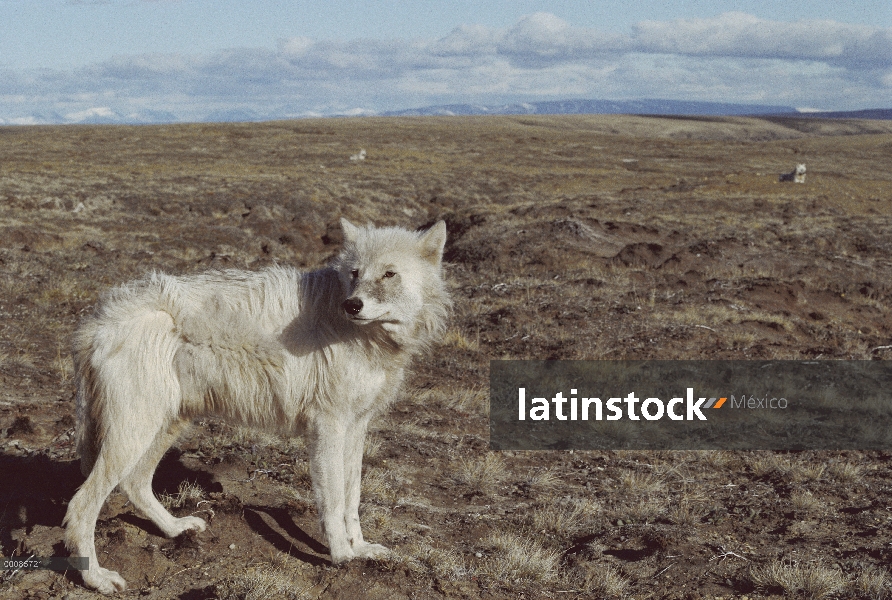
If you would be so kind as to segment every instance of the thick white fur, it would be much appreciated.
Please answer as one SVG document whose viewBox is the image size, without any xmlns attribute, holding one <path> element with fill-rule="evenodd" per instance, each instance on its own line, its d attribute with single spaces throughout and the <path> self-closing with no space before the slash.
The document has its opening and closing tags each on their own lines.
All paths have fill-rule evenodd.
<svg viewBox="0 0 892 600">
<path fill-rule="evenodd" d="M 277 266 L 259 272 L 222 271 L 179 277 L 157 273 L 109 291 L 74 336 L 77 389 L 78 447 L 86 480 L 71 501 L 65 518 L 67 545 L 74 555 L 89 557 L 89 570 L 81 572 L 86 585 L 106 594 L 125 589 L 126 583 L 118 573 L 99 567 L 94 543 L 95 523 L 104 501 L 116 486 L 167 535 L 173 537 L 189 529 L 204 530 L 207 524 L 198 517 L 175 518 L 158 502 L 151 489 L 153 473 L 164 453 L 194 418 L 207 415 L 288 435 L 306 433 L 310 442 L 310 470 L 320 518 L 333 563 L 380 556 L 388 549 L 363 540 L 358 513 L 363 445 L 369 420 L 394 400 L 410 359 L 441 335 L 449 303 L 440 267 L 447 229 L 442 221 L 421 234 L 398 228 L 357 227 L 342 218 L 345 246 L 332 267 L 308 273 Z"/>
<path fill-rule="evenodd" d="M 806 165 L 801 163 L 791 172 L 779 175 L 779 182 L 786 182 L 791 181 L 797 183 L 805 183 L 806 169 Z"/>
</svg>

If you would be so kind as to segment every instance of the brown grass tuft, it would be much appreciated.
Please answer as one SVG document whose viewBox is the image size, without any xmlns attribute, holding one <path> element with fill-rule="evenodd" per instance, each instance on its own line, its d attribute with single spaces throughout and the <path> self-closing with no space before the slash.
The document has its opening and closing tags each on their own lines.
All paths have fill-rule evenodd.
<svg viewBox="0 0 892 600">
<path fill-rule="evenodd" d="M 505 479 L 508 473 L 503 459 L 498 453 L 488 452 L 484 457 L 467 459 L 461 458 L 452 470 L 452 478 L 454 482 L 462 486 L 469 488 L 471 492 L 486 495 L 494 493 Z"/>
<path fill-rule="evenodd" d="M 769 592 L 780 590 L 787 594 L 792 595 L 800 594 L 812 600 L 827 598 L 844 590 L 846 586 L 846 580 L 844 574 L 838 570 L 816 565 L 794 565 L 777 560 L 767 565 L 751 568 L 750 575 L 753 584 L 759 589 Z"/>
<path fill-rule="evenodd" d="M 502 581 L 515 584 L 528 582 L 549 583 L 557 577 L 557 571 L 560 554 L 559 550 L 547 550 L 528 537 L 508 532 L 491 533 L 483 542 L 492 550 L 481 569 L 497 581 Z"/>
</svg>

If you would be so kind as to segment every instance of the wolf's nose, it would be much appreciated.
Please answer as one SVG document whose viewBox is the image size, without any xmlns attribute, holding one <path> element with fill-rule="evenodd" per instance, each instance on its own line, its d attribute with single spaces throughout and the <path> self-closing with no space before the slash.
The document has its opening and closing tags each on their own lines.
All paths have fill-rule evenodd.
<svg viewBox="0 0 892 600">
<path fill-rule="evenodd" d="M 345 300 L 343 304 L 343 308 L 349 315 L 354 316 L 358 314 L 363 308 L 363 303 L 361 299 L 357 298 L 350 298 Z"/>
</svg>

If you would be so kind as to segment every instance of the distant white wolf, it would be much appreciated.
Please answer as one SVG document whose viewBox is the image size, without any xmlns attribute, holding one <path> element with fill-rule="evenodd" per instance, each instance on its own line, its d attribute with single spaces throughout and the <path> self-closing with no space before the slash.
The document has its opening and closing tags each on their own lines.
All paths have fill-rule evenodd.
<svg viewBox="0 0 892 600">
<path fill-rule="evenodd" d="M 411 359 L 441 336 L 450 304 L 440 265 L 447 233 L 443 220 L 421 233 L 398 228 L 358 227 L 343 219 L 344 246 L 332 266 L 311 272 L 276 266 L 257 272 L 230 270 L 178 277 L 157 273 L 110 290 L 73 336 L 77 392 L 78 448 L 86 480 L 70 502 L 65 519 L 67 548 L 75 555 L 89 558 L 89 569 L 81 572 L 86 585 L 106 594 L 126 589 L 126 581 L 117 573 L 99 566 L 94 543 L 95 523 L 104 501 L 116 486 L 169 537 L 206 527 L 205 521 L 195 516 L 175 518 L 159 502 L 151 490 L 152 475 L 165 452 L 194 418 L 210 414 L 230 422 L 290 435 L 305 433 L 309 440 L 310 471 L 321 524 L 333 563 L 385 555 L 386 547 L 364 541 L 358 514 L 363 447 L 369 420 L 388 406 L 397 394 Z"/>
<path fill-rule="evenodd" d="M 806 165 L 801 163 L 791 172 L 779 175 L 779 182 L 785 182 L 792 181 L 796 183 L 805 183 L 806 169 Z"/>
<path fill-rule="evenodd" d="M 366 157 L 367 154 L 365 149 L 360 149 L 360 151 L 356 154 L 350 156 L 350 160 L 353 161 L 364 161 Z"/>
</svg>

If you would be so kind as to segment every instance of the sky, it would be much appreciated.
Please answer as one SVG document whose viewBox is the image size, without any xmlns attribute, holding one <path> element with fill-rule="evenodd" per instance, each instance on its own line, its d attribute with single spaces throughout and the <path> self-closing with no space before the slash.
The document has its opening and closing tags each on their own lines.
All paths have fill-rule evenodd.
<svg viewBox="0 0 892 600">
<path fill-rule="evenodd" d="M 892 1 L 788 0 L 784 2 L 672 0 L 624 2 L 589 0 L 362 0 L 297 1 L 271 0 L 0 0 L 0 124 L 102 120 L 216 120 L 248 115 L 271 118 L 340 114 L 365 114 L 450 103 L 500 103 L 571 99 L 630 99 L 657 98 L 791 106 L 802 109 L 843 110 L 892 107 Z"/>
</svg>

